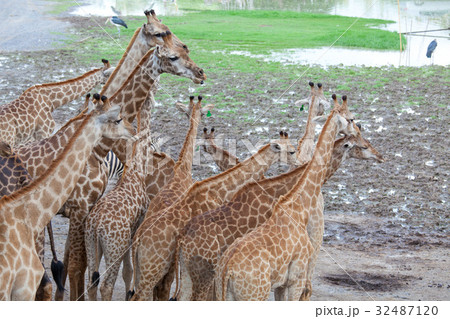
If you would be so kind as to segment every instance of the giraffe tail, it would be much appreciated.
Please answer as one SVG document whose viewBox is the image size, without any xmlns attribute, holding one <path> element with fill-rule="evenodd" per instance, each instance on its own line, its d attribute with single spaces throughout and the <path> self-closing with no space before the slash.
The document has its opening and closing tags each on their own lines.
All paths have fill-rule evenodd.
<svg viewBox="0 0 450 319">
<path fill-rule="evenodd" d="M 51 269 L 52 275 L 56 285 L 59 292 L 64 292 L 64 286 L 62 282 L 64 270 L 64 264 L 60 261 L 57 258 L 56 250 L 55 249 L 54 238 L 53 234 L 51 220 L 47 225 L 47 229 L 50 242 L 51 249 L 53 257 L 51 264 Z"/>
<path fill-rule="evenodd" d="M 175 260 L 175 275 L 176 285 L 175 290 L 173 296 L 168 300 L 172 301 L 176 301 L 180 291 L 181 268 L 179 265 L 180 261 L 180 254 L 182 253 L 181 248 L 181 238 L 179 237 L 177 241 L 176 247 Z"/>
<path fill-rule="evenodd" d="M 138 273 L 138 269 L 139 265 L 138 264 L 137 247 L 139 244 L 139 240 L 137 239 L 136 241 L 132 242 L 131 247 L 131 255 L 132 263 L 133 279 L 131 284 L 130 289 L 126 294 L 126 301 L 132 300 L 132 298 L 135 294 L 135 288 L 137 280 Z"/>
<path fill-rule="evenodd" d="M 100 281 L 100 275 L 99 271 L 98 271 L 101 259 L 102 253 L 102 247 L 99 238 L 99 234 L 93 233 L 95 243 L 93 246 L 95 250 L 94 254 L 95 256 L 95 267 L 93 273 L 92 272 L 91 284 L 96 287 L 99 285 Z"/>
</svg>

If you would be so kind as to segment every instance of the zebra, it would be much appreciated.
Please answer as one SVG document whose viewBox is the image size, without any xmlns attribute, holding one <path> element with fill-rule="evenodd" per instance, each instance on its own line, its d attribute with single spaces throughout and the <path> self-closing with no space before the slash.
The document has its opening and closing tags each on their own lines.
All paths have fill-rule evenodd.
<svg viewBox="0 0 450 319">
<path fill-rule="evenodd" d="M 103 161 L 106 166 L 108 175 L 108 180 L 111 180 L 112 178 L 116 178 L 120 179 L 122 177 L 124 170 L 124 165 L 119 159 L 113 151 L 109 151 Z M 153 152 L 161 152 L 160 146 L 161 142 L 161 139 L 157 139 L 151 138 L 150 146 L 150 150 Z"/>
</svg>

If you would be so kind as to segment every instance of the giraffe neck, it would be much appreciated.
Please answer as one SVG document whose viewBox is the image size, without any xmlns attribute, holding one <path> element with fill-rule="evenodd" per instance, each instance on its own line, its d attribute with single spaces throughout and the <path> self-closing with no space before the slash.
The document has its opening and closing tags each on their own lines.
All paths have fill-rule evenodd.
<svg viewBox="0 0 450 319">
<path fill-rule="evenodd" d="M 316 124 L 313 120 L 314 115 L 316 117 L 319 100 L 313 95 L 311 98 L 309 112 L 304 135 L 299 142 L 297 148 L 298 154 L 297 156 L 301 163 L 306 163 L 310 161 L 313 155 L 315 131 Z"/>
<path fill-rule="evenodd" d="M 153 59 L 153 50 L 149 50 L 142 58 L 123 84 L 110 98 L 113 104 L 117 104 L 121 105 L 121 117 L 131 123 L 139 112 L 150 91 L 154 89 L 158 81 L 161 70 L 159 67 L 159 59 Z M 125 140 L 120 140 L 114 141 L 107 138 L 102 138 L 98 146 L 107 154 L 111 150 L 114 152 L 122 163 L 126 163 L 127 157 L 127 146 Z"/>
<path fill-rule="evenodd" d="M 5 209 L 27 224 L 33 234 L 35 239 L 38 235 L 69 197 L 81 174 L 85 166 L 96 140 L 100 137 L 101 133 L 100 129 L 95 124 L 95 118 L 91 116 L 86 119 L 77 132 L 68 143 L 64 150 L 53 163 L 44 175 L 35 180 L 30 184 L 9 197 L 3 197 L 0 201 L 0 210 L 5 211 Z"/>
<path fill-rule="evenodd" d="M 131 40 L 128 45 L 126 50 L 114 71 L 108 80 L 102 88 L 101 95 L 111 96 L 123 85 L 126 80 L 128 76 L 134 69 L 139 62 L 145 54 L 149 51 L 150 47 L 145 40 L 145 36 L 143 34 L 143 28 L 138 28 L 135 32 Z"/>
<path fill-rule="evenodd" d="M 46 100 L 51 112 L 63 105 L 82 96 L 87 92 L 100 83 L 103 77 L 103 69 L 99 68 L 88 72 L 81 76 L 76 78 L 60 82 L 38 85 L 31 88 L 37 90 L 44 100 Z"/>
<path fill-rule="evenodd" d="M 345 161 L 348 156 L 348 151 L 350 150 L 342 150 L 341 144 L 345 143 L 345 137 L 342 137 L 334 142 L 334 146 L 333 153 L 330 164 L 329 164 L 327 172 L 325 177 L 323 183 L 324 184 L 331 178 L 338 169 L 342 163 L 344 161 Z"/>
<path fill-rule="evenodd" d="M 337 111 L 333 110 L 323 128 L 318 141 L 312 158 L 301 177 L 294 187 L 284 196 L 280 199 L 278 203 L 283 209 L 279 208 L 274 210 L 278 213 L 290 212 L 291 216 L 300 214 L 300 216 L 295 216 L 303 223 L 307 224 L 309 210 L 308 209 L 319 196 L 321 193 L 321 187 L 326 178 L 333 150 L 334 141 L 337 133 L 338 127 L 336 119 Z"/>
<path fill-rule="evenodd" d="M 214 161 L 222 171 L 225 171 L 233 167 L 239 163 L 239 159 L 231 154 L 227 151 L 219 147 L 215 144 L 213 140 L 209 139 L 206 139 L 204 145 L 203 144 L 204 151 L 212 155 Z"/>
<path fill-rule="evenodd" d="M 145 183 L 146 187 L 146 191 L 151 201 L 158 194 L 169 181 L 173 175 L 173 170 L 176 163 L 167 154 L 163 153 L 155 153 L 151 152 L 152 160 L 151 164 L 153 165 L 148 169 L 152 169 L 151 174 L 146 175 Z"/>
<path fill-rule="evenodd" d="M 178 160 L 174 169 L 190 176 L 191 175 L 193 156 L 193 151 L 198 128 L 201 118 L 200 103 L 198 103 L 193 106 L 190 117 L 190 126 L 185 138 L 182 148 L 180 152 Z"/>
<path fill-rule="evenodd" d="M 162 72 L 159 63 L 160 60 L 153 55 L 154 50 L 149 50 L 144 56 L 128 77 L 119 90 L 116 91 L 111 97 L 112 103 L 121 105 L 121 115 L 123 119 L 125 119 L 131 123 L 134 119 L 146 99 L 149 92 L 152 89 L 155 82 L 159 81 L 159 76 Z"/>
<path fill-rule="evenodd" d="M 289 192 L 296 184 L 300 179 L 305 171 L 308 164 L 308 162 L 286 173 L 260 181 L 253 182 L 243 188 L 234 196 L 232 200 L 244 193 L 256 192 L 257 193 L 262 193 L 272 198 L 277 198 Z M 334 174 L 341 164 L 346 158 L 347 152 L 341 150 L 341 144 L 345 142 L 345 136 L 335 141 L 331 160 L 327 170 L 325 179 L 324 180 L 324 184 Z"/>
<path fill-rule="evenodd" d="M 196 183 L 196 190 L 189 195 L 196 199 L 191 201 L 191 205 L 199 207 L 203 204 L 199 199 L 199 195 L 206 201 L 213 199 L 216 204 L 219 205 L 231 199 L 239 188 L 249 183 L 260 179 L 264 173 L 277 159 L 279 155 L 273 152 L 270 148 L 270 144 L 269 144 L 262 147 L 256 154 L 223 173 L 217 175 Z M 192 213 L 199 210 L 194 209 L 190 209 Z"/>
<path fill-rule="evenodd" d="M 86 114 L 82 114 L 71 119 L 52 136 L 43 140 L 27 145 L 22 146 L 16 149 L 16 153 L 20 156 L 30 175 L 34 178 L 41 176 L 62 151 L 80 127 L 86 118 Z"/>
<path fill-rule="evenodd" d="M 143 180 L 147 176 L 151 167 L 152 167 L 151 162 L 153 159 L 151 147 L 151 143 L 152 143 L 150 126 L 151 114 L 151 108 L 153 107 L 154 103 L 153 93 L 150 92 L 144 102 L 140 110 L 138 120 L 138 130 L 140 134 L 143 134 L 142 139 L 137 146 L 137 158 L 140 159 L 136 164 L 139 165 L 139 170 L 143 175 Z"/>
</svg>

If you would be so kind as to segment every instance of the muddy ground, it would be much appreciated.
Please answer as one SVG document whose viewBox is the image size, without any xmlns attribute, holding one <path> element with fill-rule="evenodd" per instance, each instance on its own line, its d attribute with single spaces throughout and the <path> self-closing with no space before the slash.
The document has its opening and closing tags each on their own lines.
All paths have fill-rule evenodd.
<svg viewBox="0 0 450 319">
<path fill-rule="evenodd" d="M 449 200 L 448 183 L 450 167 L 449 162 L 449 70 L 443 67 L 409 68 L 330 68 L 326 71 L 314 67 L 280 99 L 275 101 L 293 82 L 293 76 L 281 70 L 279 74 L 268 73 L 246 74 L 231 70 L 215 69 L 203 64 L 208 77 L 207 84 L 202 90 L 205 102 L 218 105 L 212 117 L 205 119 L 204 126 L 213 127 L 226 138 L 225 145 L 236 145 L 235 153 L 242 160 L 252 153 L 243 143 L 244 138 L 255 145 L 276 137 L 279 129 L 288 130 L 292 139 L 301 138 L 308 113 L 295 107 L 293 102 L 308 95 L 308 80 L 323 83 L 328 99 L 332 93 L 347 94 L 356 118 L 364 127 L 364 135 L 385 156 L 386 162 L 382 164 L 349 159 L 323 187 L 325 202 L 325 237 L 315 272 L 312 300 L 450 300 L 449 251 Z M 11 101 L 32 84 L 59 81 L 77 76 L 98 65 L 86 66 L 67 50 L 3 53 L 0 57 L 0 104 Z M 173 76 L 163 76 L 161 82 L 162 88 L 158 94 L 152 121 L 153 130 L 168 138 L 161 148 L 176 159 L 188 126 L 187 118 L 178 112 L 173 105 L 176 100 L 186 102 L 196 86 L 187 80 L 180 81 Z M 193 168 L 194 178 L 201 180 L 218 172 L 217 168 L 198 149 L 197 154 L 201 160 Z M 64 243 L 68 229 L 68 219 L 57 216 L 53 224 L 59 257 L 63 257 Z M 60 125 L 76 114 L 81 100 L 56 110 L 54 116 Z M 123 300 L 123 283 L 120 277 L 116 285 L 115 300 Z M 286 167 L 278 166 L 268 171 L 269 176 L 286 170 Z M 339 74 L 345 74 L 347 87 L 338 89 L 344 80 Z M 71 18 L 74 27 L 80 27 L 79 20 Z M 51 262 L 47 249 L 47 265 Z M 386 80 L 379 86 L 379 78 Z"/>
</svg>

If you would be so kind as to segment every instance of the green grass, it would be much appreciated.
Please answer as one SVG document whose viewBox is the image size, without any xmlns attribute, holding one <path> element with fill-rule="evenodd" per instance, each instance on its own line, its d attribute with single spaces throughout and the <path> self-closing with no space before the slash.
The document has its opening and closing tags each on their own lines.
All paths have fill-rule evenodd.
<svg viewBox="0 0 450 319">
<path fill-rule="evenodd" d="M 291 48 L 308 48 L 328 46 L 336 41 L 335 46 L 372 49 L 391 49 L 396 50 L 398 46 L 398 33 L 375 29 L 374 27 L 390 23 L 390 21 L 374 19 L 360 19 L 355 23 L 356 18 L 319 14 L 301 13 L 286 11 L 243 11 L 208 11 L 194 12 L 178 17 L 164 17 L 163 22 L 184 42 L 188 45 L 191 51 L 190 57 L 206 70 L 211 69 L 219 71 L 232 69 L 252 74 L 255 70 L 274 72 L 279 71 L 282 65 L 276 62 L 265 62 L 260 59 L 237 55 L 225 54 L 233 50 L 241 50 L 248 51 L 254 54 L 266 54 L 272 50 L 279 50 Z M 145 22 L 145 17 L 139 17 L 127 17 L 128 29 L 122 29 L 120 39 L 118 39 L 116 28 L 109 24 L 101 26 L 110 34 L 105 34 L 103 30 L 95 26 L 79 30 L 79 42 L 69 40 L 75 53 L 90 63 L 98 61 L 100 57 L 109 59 L 114 62 L 118 62 L 135 30 Z M 299 74 L 292 74 L 292 79 L 296 78 Z"/>
<path fill-rule="evenodd" d="M 253 53 L 264 53 L 271 49 L 306 48 L 328 46 L 335 42 L 336 46 L 386 50 L 389 49 L 394 50 L 398 48 L 398 33 L 375 29 L 375 27 L 394 22 L 392 21 L 373 19 L 360 19 L 355 22 L 356 18 L 322 14 L 301 13 L 288 11 L 240 11 L 204 11 L 177 17 L 165 17 L 164 22 L 182 39 L 190 39 L 203 42 L 206 49 L 213 50 L 234 49 L 247 50 Z"/>
<path fill-rule="evenodd" d="M 46 7 L 50 9 L 46 12 L 49 14 L 58 15 L 64 12 L 68 11 L 68 9 L 72 7 L 77 6 L 76 2 L 75 2 L 71 0 L 49 0 L 49 5 Z"/>
</svg>

